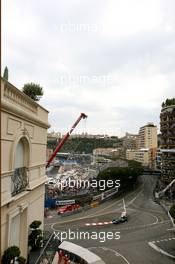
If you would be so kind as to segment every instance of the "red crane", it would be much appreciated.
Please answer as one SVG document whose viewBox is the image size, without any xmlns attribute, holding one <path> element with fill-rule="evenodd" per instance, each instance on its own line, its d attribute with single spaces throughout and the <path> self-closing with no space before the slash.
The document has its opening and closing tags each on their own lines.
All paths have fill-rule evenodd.
<svg viewBox="0 0 175 264">
<path fill-rule="evenodd" d="M 83 113 L 81 113 L 79 117 L 73 125 L 70 130 L 70 131 L 67 132 L 64 136 L 60 142 L 51 156 L 47 162 L 46 168 L 48 167 L 56 155 L 57 153 L 61 148 L 69 137 L 70 135 L 81 120 L 83 117 L 83 119 L 87 118 L 87 115 Z"/>
</svg>

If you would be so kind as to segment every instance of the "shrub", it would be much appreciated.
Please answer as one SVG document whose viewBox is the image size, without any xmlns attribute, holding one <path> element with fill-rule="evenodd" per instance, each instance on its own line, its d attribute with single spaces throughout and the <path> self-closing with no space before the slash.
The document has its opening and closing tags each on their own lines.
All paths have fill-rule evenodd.
<svg viewBox="0 0 175 264">
<path fill-rule="evenodd" d="M 42 231 L 43 230 L 39 229 L 39 226 L 41 225 L 41 221 L 36 221 L 38 220 L 33 221 L 30 225 L 31 233 L 29 235 L 28 243 L 31 247 L 33 251 L 38 249 L 41 248 L 43 239 L 42 232 Z"/>
<path fill-rule="evenodd" d="M 24 257 L 20 256 L 19 258 L 18 256 L 17 262 L 18 260 L 18 264 L 25 264 L 26 263 L 26 259 Z"/>
<path fill-rule="evenodd" d="M 40 85 L 33 83 L 27 83 L 23 86 L 22 90 L 25 94 L 35 101 L 39 101 L 40 99 L 43 95 L 43 89 Z"/>
<path fill-rule="evenodd" d="M 20 256 L 20 249 L 16 246 L 12 246 L 8 248 L 4 251 L 4 254 L 2 258 L 2 263 L 5 264 L 9 264 L 13 263 L 14 264 L 16 259 Z"/>
</svg>

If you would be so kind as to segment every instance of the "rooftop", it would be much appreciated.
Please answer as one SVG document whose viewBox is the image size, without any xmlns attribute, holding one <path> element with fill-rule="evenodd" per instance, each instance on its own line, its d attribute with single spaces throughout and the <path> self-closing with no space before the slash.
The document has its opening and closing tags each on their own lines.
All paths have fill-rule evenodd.
<svg viewBox="0 0 175 264">
<path fill-rule="evenodd" d="M 1 99 L 2 109 L 12 112 L 21 117 L 22 116 L 38 124 L 41 124 L 46 127 L 49 128 L 50 126 L 48 122 L 48 110 L 47 110 L 29 97 L 6 80 L 1 77 Z"/>
</svg>

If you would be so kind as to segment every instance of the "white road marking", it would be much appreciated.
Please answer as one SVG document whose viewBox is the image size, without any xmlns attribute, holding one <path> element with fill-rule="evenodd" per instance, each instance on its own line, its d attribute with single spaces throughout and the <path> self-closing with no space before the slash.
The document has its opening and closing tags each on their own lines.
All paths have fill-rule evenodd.
<svg viewBox="0 0 175 264">
<path fill-rule="evenodd" d="M 155 243 L 151 242 L 148 242 L 149 246 L 151 247 L 158 252 L 174 259 L 175 259 L 175 256 L 172 255 L 163 250 L 157 246 L 156 247 Z"/>
<path fill-rule="evenodd" d="M 142 192 L 143 194 L 143 189 L 139 192 L 138 192 L 136 196 L 129 202 L 128 202 L 126 207 L 128 207 L 128 205 L 132 204 L 137 198 Z"/>
<path fill-rule="evenodd" d="M 104 222 L 90 223 L 86 223 L 82 226 L 102 226 L 103 225 L 112 224 L 112 221 L 107 221 L 109 222 Z"/>
<path fill-rule="evenodd" d="M 111 251 L 113 253 L 115 253 L 113 254 L 117 257 L 121 257 L 127 264 L 130 264 L 130 262 L 121 254 L 115 250 L 105 247 L 93 247 L 89 248 L 90 250 L 93 249 L 102 249 L 106 251 Z"/>
<path fill-rule="evenodd" d="M 149 242 L 151 243 L 155 243 L 166 242 L 173 240 L 175 240 L 175 237 L 170 237 L 172 238 L 167 238 L 159 240 L 153 241 Z"/>
<path fill-rule="evenodd" d="M 167 229 L 167 231 L 172 231 L 173 230 L 174 232 L 175 228 L 169 228 L 171 229 Z"/>
</svg>

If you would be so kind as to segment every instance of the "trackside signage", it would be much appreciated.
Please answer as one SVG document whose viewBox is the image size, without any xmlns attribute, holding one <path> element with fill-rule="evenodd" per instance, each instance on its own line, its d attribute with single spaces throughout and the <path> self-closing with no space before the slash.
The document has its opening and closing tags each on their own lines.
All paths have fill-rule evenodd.
<svg viewBox="0 0 175 264">
<path fill-rule="evenodd" d="M 64 200 L 60 201 L 56 201 L 55 203 L 57 206 L 61 206 L 68 205 L 75 204 L 75 200 Z"/>
</svg>

